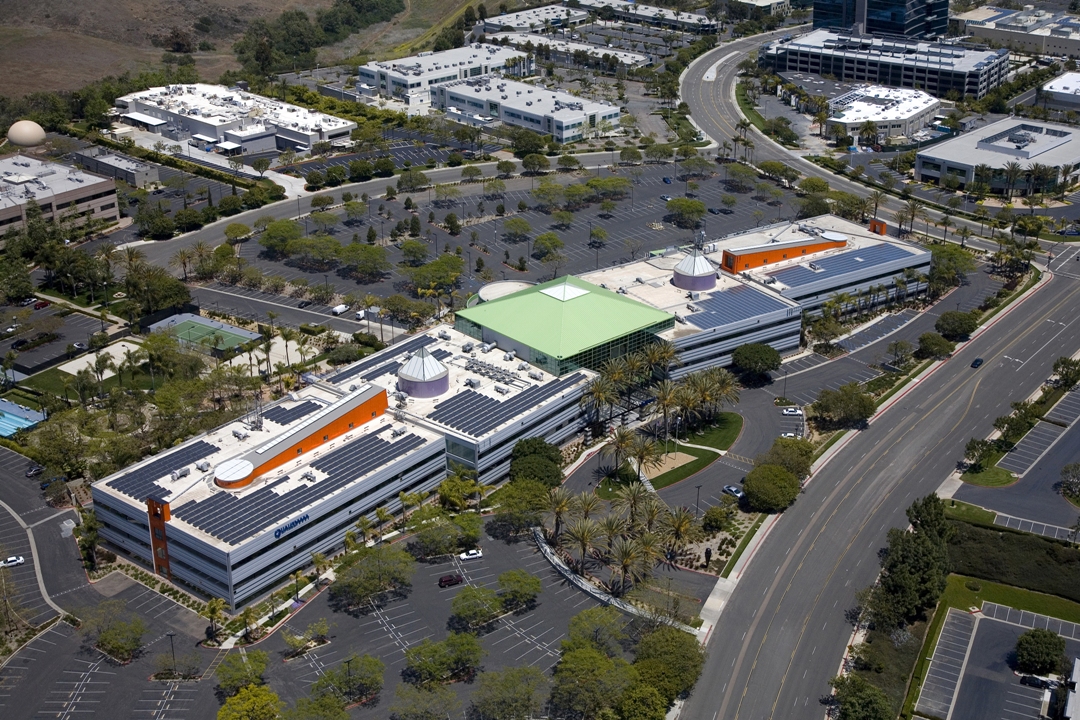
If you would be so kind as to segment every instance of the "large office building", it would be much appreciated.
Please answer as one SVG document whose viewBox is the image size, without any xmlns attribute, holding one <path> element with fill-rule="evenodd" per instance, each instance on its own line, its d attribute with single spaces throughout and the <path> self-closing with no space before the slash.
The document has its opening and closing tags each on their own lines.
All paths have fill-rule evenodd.
<svg viewBox="0 0 1080 720">
<path fill-rule="evenodd" d="M 820 29 L 792 39 L 782 39 L 764 44 L 759 51 L 759 64 L 776 72 L 801 72 L 832 76 L 840 80 L 852 80 L 881 85 L 919 89 L 941 98 L 953 91 L 960 96 L 981 98 L 1003 82 L 1009 70 L 1007 50 L 989 50 L 958 45 L 894 38 L 874 37 Z"/>
<path fill-rule="evenodd" d="M 1074 109 L 1080 106 L 1080 73 L 1074 72 L 1068 72 L 1058 76 L 1042 87 L 1043 98 L 1048 102 L 1063 108 Z"/>
<path fill-rule="evenodd" d="M 948 28 L 948 0 L 813 0 L 813 27 L 818 28 L 861 32 L 869 34 L 932 39 L 946 36 Z"/>
<path fill-rule="evenodd" d="M 397 60 L 377 61 L 359 66 L 357 88 L 362 94 L 375 94 L 398 99 L 411 106 L 430 105 L 437 85 L 497 73 L 519 76 L 527 76 L 533 74 L 534 64 L 529 54 L 513 47 L 476 43 L 440 52 L 429 52 Z"/>
<path fill-rule="evenodd" d="M 549 53 L 552 61 L 574 66 L 588 65 L 595 67 L 605 66 L 610 59 L 616 64 L 628 68 L 637 68 L 651 65 L 654 61 L 652 56 L 563 39 L 565 36 L 552 36 L 535 33 L 503 33 L 487 37 L 490 42 L 501 42 L 527 52 L 545 50 L 545 61 Z"/>
<path fill-rule="evenodd" d="M 1031 186 L 1031 179 L 1028 173 L 1014 180 L 1011 188 L 1005 169 L 1006 163 L 1017 162 L 1026 170 L 1036 163 L 1054 169 L 1054 177 L 1049 179 L 1054 184 L 1059 179 L 1057 169 L 1066 164 L 1074 170 L 1064 183 L 1069 186 L 1077 181 L 1080 170 L 1080 132 L 1073 126 L 1016 118 L 1006 118 L 920 150 L 916 155 L 915 179 L 921 182 L 939 183 L 943 177 L 951 176 L 963 187 L 976 179 L 976 167 L 986 165 L 993 171 L 987 179 L 992 191 L 1027 192 Z"/>
<path fill-rule="evenodd" d="M 953 16 L 952 21 L 960 35 L 988 40 L 1016 51 L 1039 55 L 1047 55 L 1080 58 L 1080 18 L 1063 12 L 1055 12 L 1025 5 L 1023 10 L 984 6 Z"/>
<path fill-rule="evenodd" d="M 36 202 L 44 219 L 58 221 L 68 217 L 78 225 L 88 218 L 100 221 L 113 222 L 118 220 L 119 212 L 117 207 L 115 181 L 110 177 L 103 177 L 75 168 L 23 155 L 0 156 L 0 234 L 13 230 L 20 230 L 25 226 L 26 210 L 31 201 Z"/>
<path fill-rule="evenodd" d="M 560 143 L 572 142 L 596 135 L 606 126 L 612 129 L 618 128 L 621 112 L 618 106 L 588 100 L 563 92 L 497 77 L 479 77 L 437 85 L 432 105 L 446 113 L 447 117 L 460 123 L 484 128 L 498 122 L 535 131 L 543 135 L 550 135 Z"/>
<path fill-rule="evenodd" d="M 829 136 L 835 136 L 837 128 L 841 130 L 843 135 L 858 137 L 867 122 L 873 123 L 877 130 L 877 138 L 900 137 L 910 137 L 931 123 L 941 106 L 941 102 L 926 93 L 917 90 L 879 86 L 866 86 L 846 93 L 829 101 L 831 114 L 827 122 Z"/>
<path fill-rule="evenodd" d="M 589 14 L 587 10 L 574 7 L 565 7 L 558 5 L 548 5 L 512 13 L 489 17 L 483 21 L 484 32 L 488 33 L 507 32 L 525 32 L 555 28 L 573 27 L 589 19 Z"/>
<path fill-rule="evenodd" d="M 611 12 L 613 18 L 620 21 L 695 33 L 717 32 L 718 26 L 717 22 L 700 13 L 678 11 L 624 0 L 563 0 L 567 7 L 583 8 L 597 14 L 603 19 L 605 12 Z"/>
<path fill-rule="evenodd" d="M 158 167 L 127 156 L 113 153 L 100 146 L 91 146 L 75 153 L 73 157 L 76 164 L 91 172 L 110 177 L 124 182 L 132 187 L 145 188 L 159 182 L 159 176 Z"/>
<path fill-rule="evenodd" d="M 308 151 L 317 142 L 347 140 L 357 123 L 255 94 L 241 89 L 197 83 L 153 88 L 117 98 L 115 102 L 122 122 L 177 140 L 187 140 L 228 153 L 255 153 L 286 149 Z"/>
</svg>

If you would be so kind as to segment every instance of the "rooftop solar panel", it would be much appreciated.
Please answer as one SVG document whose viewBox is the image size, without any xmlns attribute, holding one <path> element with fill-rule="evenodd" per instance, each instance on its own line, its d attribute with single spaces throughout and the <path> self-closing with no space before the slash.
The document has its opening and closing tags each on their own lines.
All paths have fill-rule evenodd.
<svg viewBox="0 0 1080 720">
<path fill-rule="evenodd" d="M 355 377 L 367 377 L 366 373 L 384 364 L 406 352 L 415 352 L 427 345 L 437 342 L 437 339 L 424 335 L 418 335 L 372 356 L 330 377 L 329 382 L 340 383 Z"/>
<path fill-rule="evenodd" d="M 815 271 L 800 265 L 780 269 L 766 274 L 772 276 L 789 287 L 797 287 L 810 284 L 817 281 L 846 274 L 862 268 L 885 263 L 904 258 L 913 257 L 907 250 L 889 243 L 884 243 L 874 246 L 850 250 L 812 261 L 819 270 Z"/>
<path fill-rule="evenodd" d="M 150 462 L 108 482 L 108 486 L 141 502 L 154 493 L 168 493 L 166 489 L 155 482 L 172 472 L 217 452 L 219 448 L 207 442 L 200 440 L 194 443 L 182 447 L 156 460 Z"/>
<path fill-rule="evenodd" d="M 537 406 L 576 384 L 581 378 L 581 373 L 576 373 L 543 386 L 534 385 L 505 400 L 497 400 L 471 390 L 461 393 L 435 406 L 434 411 L 428 416 L 431 420 L 461 431 L 473 437 L 479 437 L 497 428 L 526 409 Z"/>
<path fill-rule="evenodd" d="M 769 312 L 786 309 L 788 306 L 778 299 L 747 285 L 740 285 L 732 288 L 715 292 L 693 303 L 700 311 L 689 315 L 688 320 L 701 329 L 714 328 L 741 321 Z"/>
<path fill-rule="evenodd" d="M 314 412 L 322 408 L 321 404 L 311 401 L 305 401 L 305 402 L 291 408 L 280 406 L 274 407 L 264 412 L 263 417 L 268 420 L 284 426 L 289 424 Z"/>
</svg>

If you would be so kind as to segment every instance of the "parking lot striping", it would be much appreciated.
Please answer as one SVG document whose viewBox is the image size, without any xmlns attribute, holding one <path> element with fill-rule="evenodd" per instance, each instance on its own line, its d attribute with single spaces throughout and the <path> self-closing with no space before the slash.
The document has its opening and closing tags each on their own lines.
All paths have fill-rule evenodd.
<svg viewBox="0 0 1080 720">
<path fill-rule="evenodd" d="M 997 464 L 997 466 L 1014 472 L 1020 477 L 1026 474 L 1056 442 L 1065 433 L 1065 428 L 1040 420 Z"/>
<path fill-rule="evenodd" d="M 1015 529 L 1056 539 L 1071 541 L 1073 532 L 1068 528 L 1029 520 L 1000 513 L 996 513 L 994 524 L 1012 529 Z"/>
<path fill-rule="evenodd" d="M 1049 630 L 1069 639 L 1080 640 L 1080 624 L 1070 622 L 1047 616 L 1026 611 L 1022 611 L 1003 605 L 984 601 L 982 605 L 982 612 L 986 617 L 1013 625 L 1030 629 L 1037 628 Z"/>
<path fill-rule="evenodd" d="M 193 702 L 194 698 L 181 696 L 194 694 L 196 690 L 189 688 L 182 688 L 180 682 L 172 682 L 163 690 L 144 690 L 143 694 L 159 695 L 148 699 L 139 698 L 138 703 L 152 703 L 156 706 L 152 708 L 132 708 L 133 713 L 149 713 L 152 720 L 165 720 L 165 718 L 174 714 L 187 712 L 188 708 L 176 707 L 180 704 Z"/>
<path fill-rule="evenodd" d="M 1060 422 L 1070 425 L 1080 418 L 1080 393 L 1072 392 L 1067 392 L 1044 417 L 1049 420 Z"/>
<path fill-rule="evenodd" d="M 942 718 L 949 717 L 959 684 L 977 623 L 977 618 L 965 612 L 950 608 L 935 648 L 927 674 L 916 705 L 916 711 Z"/>
</svg>

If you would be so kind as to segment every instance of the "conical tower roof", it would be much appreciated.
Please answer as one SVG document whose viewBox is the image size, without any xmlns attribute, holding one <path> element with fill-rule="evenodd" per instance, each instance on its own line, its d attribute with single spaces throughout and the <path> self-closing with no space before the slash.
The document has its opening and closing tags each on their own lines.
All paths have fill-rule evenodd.
<svg viewBox="0 0 1080 720">
<path fill-rule="evenodd" d="M 675 272 L 685 276 L 696 277 L 700 277 L 710 275 L 716 272 L 716 268 L 712 264 L 699 250 L 695 248 L 682 260 L 678 264 L 675 268 Z"/>
<path fill-rule="evenodd" d="M 448 368 L 442 363 L 431 355 L 426 348 L 422 348 L 398 370 L 398 379 L 426 383 L 448 376 Z"/>
</svg>

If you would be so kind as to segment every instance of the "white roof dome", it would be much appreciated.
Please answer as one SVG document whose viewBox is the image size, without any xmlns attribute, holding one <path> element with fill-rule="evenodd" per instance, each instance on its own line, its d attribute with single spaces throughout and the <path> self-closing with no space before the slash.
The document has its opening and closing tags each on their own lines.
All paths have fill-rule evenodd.
<svg viewBox="0 0 1080 720">
<path fill-rule="evenodd" d="M 448 368 L 428 352 L 426 348 L 422 348 L 398 370 L 398 378 L 415 382 L 429 382 L 448 376 Z"/>
<path fill-rule="evenodd" d="M 21 120 L 12 124 L 9 128 L 7 135 L 8 141 L 14 145 L 22 146 L 26 147 L 40 145 L 45 141 L 45 132 L 41 126 L 35 122 L 30 120 Z"/>
</svg>

